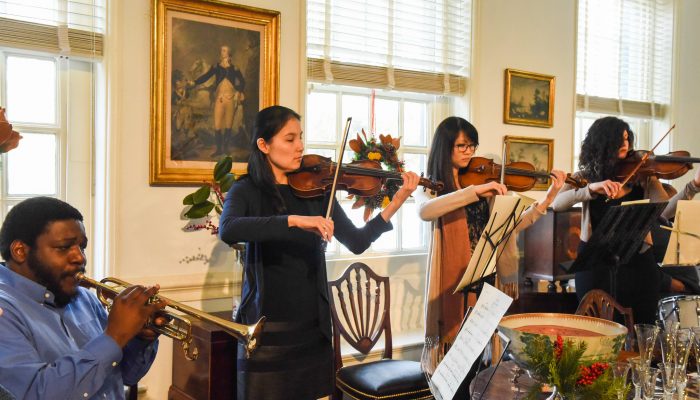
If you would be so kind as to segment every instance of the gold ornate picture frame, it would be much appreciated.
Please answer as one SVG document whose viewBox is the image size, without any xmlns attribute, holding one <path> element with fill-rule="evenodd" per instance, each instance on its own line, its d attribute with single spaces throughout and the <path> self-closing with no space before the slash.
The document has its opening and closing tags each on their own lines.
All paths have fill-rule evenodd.
<svg viewBox="0 0 700 400">
<path fill-rule="evenodd" d="M 245 173 L 249 150 L 250 135 L 255 116 L 260 109 L 277 103 L 279 90 L 279 68 L 280 12 L 215 1 L 187 0 L 152 0 L 151 95 L 150 185 L 164 184 L 180 185 L 197 184 L 210 179 L 215 162 L 229 154 L 234 160 L 233 173 Z"/>
<path fill-rule="evenodd" d="M 505 154 L 506 157 L 505 162 L 506 166 L 512 162 L 524 161 L 533 165 L 536 171 L 548 173 L 553 169 L 553 159 L 554 139 L 513 136 L 505 136 L 504 141 L 506 149 Z M 548 190 L 550 179 L 538 179 L 532 190 Z"/>
<path fill-rule="evenodd" d="M 555 77 L 553 76 L 511 69 L 505 69 L 504 122 L 503 123 L 542 127 L 553 127 L 553 121 L 555 90 Z"/>
</svg>

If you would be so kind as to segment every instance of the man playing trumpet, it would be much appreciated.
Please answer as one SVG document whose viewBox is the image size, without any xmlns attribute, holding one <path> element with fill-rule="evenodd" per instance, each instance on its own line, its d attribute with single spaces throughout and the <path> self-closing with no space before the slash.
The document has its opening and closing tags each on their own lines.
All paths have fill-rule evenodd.
<svg viewBox="0 0 700 400">
<path fill-rule="evenodd" d="M 77 284 L 76 274 L 85 270 L 87 241 L 81 212 L 64 202 L 50 197 L 38 197 L 22 201 L 10 210 L 0 230 L 0 253 L 7 263 L 0 266 L 0 383 L 17 398 L 28 399 L 124 398 L 124 384 L 134 384 L 145 375 L 154 360 L 158 348 L 157 333 L 145 327 L 150 318 L 167 304 L 161 300 L 151 304 L 148 300 L 158 292 L 159 286 L 131 286 L 116 295 L 109 315 L 93 293 Z"/>
</svg>

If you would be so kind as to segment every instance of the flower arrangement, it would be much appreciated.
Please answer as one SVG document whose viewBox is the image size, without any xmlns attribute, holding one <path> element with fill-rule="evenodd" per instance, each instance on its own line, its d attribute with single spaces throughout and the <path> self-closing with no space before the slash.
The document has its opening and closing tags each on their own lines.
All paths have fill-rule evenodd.
<svg viewBox="0 0 700 400">
<path fill-rule="evenodd" d="M 13 126 L 8 121 L 5 114 L 5 109 L 2 107 L 0 107 L 0 153 L 4 153 L 16 148 L 19 144 L 19 142 L 22 137 L 18 132 L 13 130 Z"/>
<path fill-rule="evenodd" d="M 522 336 L 525 344 L 524 352 L 527 368 L 538 383 L 529 389 L 527 399 L 539 399 L 544 385 L 555 386 L 563 399 L 591 399 L 612 400 L 617 399 L 618 390 L 623 392 L 625 399 L 630 386 L 620 379 L 615 378 L 609 364 L 603 360 L 593 361 L 583 361 L 582 357 L 588 345 L 582 341 L 577 343 L 569 339 L 564 340 L 561 336 L 557 335 L 557 340 L 551 341 L 547 335 L 527 334 Z"/>
<path fill-rule="evenodd" d="M 400 172 L 404 172 L 404 162 L 399 159 L 397 153 L 400 146 L 400 138 L 394 138 L 390 135 L 379 135 L 379 141 L 372 133 L 368 136 L 363 129 L 361 132 L 362 136 L 358 133 L 355 139 L 349 140 L 349 146 L 354 152 L 354 160 L 358 161 L 369 160 L 378 162 L 386 169 L 390 171 Z M 386 180 L 378 193 L 373 196 L 363 196 L 351 195 L 350 198 L 355 198 L 353 209 L 365 207 L 364 217 L 365 221 L 369 220 L 374 210 L 386 207 L 402 184 L 401 180 Z"/>
<path fill-rule="evenodd" d="M 213 179 L 207 182 L 194 192 L 187 195 L 181 203 L 189 208 L 185 211 L 184 216 L 190 219 L 197 219 L 206 218 L 203 223 L 190 223 L 183 229 L 186 231 L 209 230 L 211 234 L 216 235 L 219 230 L 218 225 L 213 222 L 211 212 L 215 211 L 217 217 L 221 215 L 225 195 L 238 177 L 230 172 L 232 165 L 232 158 L 227 156 L 217 162 L 213 171 Z"/>
</svg>

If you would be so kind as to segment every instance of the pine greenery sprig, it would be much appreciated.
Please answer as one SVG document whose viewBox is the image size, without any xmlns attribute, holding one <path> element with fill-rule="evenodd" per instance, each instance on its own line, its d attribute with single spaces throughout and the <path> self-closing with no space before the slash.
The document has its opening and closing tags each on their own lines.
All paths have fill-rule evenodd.
<svg viewBox="0 0 700 400">
<path fill-rule="evenodd" d="M 625 396 L 630 388 L 626 383 L 614 378 L 608 363 L 597 361 L 581 360 L 587 349 L 587 344 L 583 341 L 575 342 L 569 338 L 565 340 L 559 335 L 554 343 L 548 336 L 535 334 L 523 333 L 522 338 L 525 345 L 524 352 L 527 368 L 538 383 L 530 388 L 525 399 L 532 400 L 539 399 L 544 385 L 556 386 L 559 392 L 567 399 L 589 399 L 612 400 L 617 399 L 617 392 L 621 387 Z"/>
</svg>

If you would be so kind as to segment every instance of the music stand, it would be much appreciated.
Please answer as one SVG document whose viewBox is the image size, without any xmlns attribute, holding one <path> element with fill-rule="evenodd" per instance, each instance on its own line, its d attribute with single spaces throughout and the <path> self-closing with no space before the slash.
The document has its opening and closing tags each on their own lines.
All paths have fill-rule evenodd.
<svg viewBox="0 0 700 400">
<path fill-rule="evenodd" d="M 598 225 L 584 248 L 573 263 L 569 271 L 572 273 L 592 270 L 604 266 L 608 266 L 610 275 L 611 296 L 617 300 L 617 287 L 616 283 L 618 268 L 628 262 L 633 255 L 637 253 L 644 239 L 665 208 L 668 202 L 636 204 L 621 206 L 613 206 L 609 208 Z"/>
<path fill-rule="evenodd" d="M 490 216 L 488 224 L 475 247 L 468 265 L 455 292 L 462 291 L 465 295 L 470 292 L 474 292 L 478 295 L 484 282 L 496 273 L 496 264 L 502 253 L 504 246 L 519 223 L 522 212 L 526 208 L 523 199 L 510 196 L 497 196 L 496 202 Z"/>
<path fill-rule="evenodd" d="M 488 378 L 479 379 L 480 370 L 478 370 L 475 379 L 473 380 L 474 384 L 474 387 L 470 395 L 470 399 L 475 400 L 481 400 L 483 396 L 487 391 L 494 376 L 504 358 L 507 354 L 508 349 L 510 345 L 510 339 L 503 333 L 499 329 L 496 332 L 501 341 L 503 348 L 500 356 L 490 372 L 484 372 L 488 374 Z M 486 380 L 486 384 L 480 390 L 476 387 L 482 380 Z"/>
</svg>

